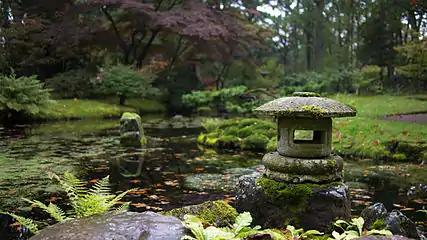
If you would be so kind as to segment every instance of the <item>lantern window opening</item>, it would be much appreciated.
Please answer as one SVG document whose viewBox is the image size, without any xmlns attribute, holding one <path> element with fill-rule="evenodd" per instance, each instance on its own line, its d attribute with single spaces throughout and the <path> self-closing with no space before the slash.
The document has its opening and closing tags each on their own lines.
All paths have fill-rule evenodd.
<svg viewBox="0 0 427 240">
<path fill-rule="evenodd" d="M 325 144 L 327 132 L 325 131 L 315 130 L 299 129 L 295 129 L 293 132 L 293 143 L 296 144 Z"/>
</svg>

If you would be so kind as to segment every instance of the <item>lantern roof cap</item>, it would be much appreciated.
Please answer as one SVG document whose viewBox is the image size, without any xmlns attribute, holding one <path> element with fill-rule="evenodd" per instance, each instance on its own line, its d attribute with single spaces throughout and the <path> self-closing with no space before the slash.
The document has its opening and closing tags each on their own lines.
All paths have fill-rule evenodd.
<svg viewBox="0 0 427 240">
<path fill-rule="evenodd" d="M 342 117 L 356 116 L 356 109 L 352 107 L 332 99 L 321 97 L 319 94 L 310 92 L 295 92 L 293 96 L 280 98 L 269 102 L 255 109 L 255 112 L 273 116 L 298 117 L 319 118 Z"/>
</svg>

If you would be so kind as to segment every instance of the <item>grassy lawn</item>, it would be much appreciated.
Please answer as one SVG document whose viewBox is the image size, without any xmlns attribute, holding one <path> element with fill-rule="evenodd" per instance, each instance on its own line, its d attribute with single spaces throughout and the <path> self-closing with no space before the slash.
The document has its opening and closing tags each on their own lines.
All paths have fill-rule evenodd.
<svg viewBox="0 0 427 240">
<path fill-rule="evenodd" d="M 398 121 L 382 120 L 379 118 L 386 115 L 427 111 L 427 101 L 423 101 L 417 100 L 409 96 L 362 96 L 336 95 L 331 97 L 339 101 L 356 107 L 358 112 L 356 117 L 350 118 L 334 118 L 333 141 L 333 148 L 335 152 L 342 154 L 348 154 L 373 158 L 379 157 L 387 155 L 399 160 L 405 160 L 408 154 L 412 152 L 427 151 L 427 146 L 425 143 L 427 140 L 427 125 L 408 123 Z M 396 153 L 390 153 L 389 149 L 392 141 L 403 142 L 409 144 L 409 146 L 402 144 L 397 149 Z"/>
<path fill-rule="evenodd" d="M 140 112 L 145 113 L 153 113 L 164 112 L 167 110 L 165 106 L 161 103 L 157 101 L 153 100 L 143 99 L 134 98 L 130 98 L 126 100 L 125 105 L 132 108 L 136 109 Z M 116 98 L 110 98 L 105 100 L 100 101 L 112 104 L 118 104 L 120 99 Z"/>
<path fill-rule="evenodd" d="M 98 118 L 117 117 L 121 115 L 122 113 L 127 111 L 141 113 L 157 113 L 166 111 L 166 107 L 157 101 L 152 100 L 132 99 L 128 99 L 125 106 L 118 105 L 118 99 L 114 98 L 108 99 L 93 100 L 83 99 L 61 99 L 57 100 L 41 113 L 36 116 L 36 119 L 52 120 L 67 119 L 77 119 Z"/>
<path fill-rule="evenodd" d="M 73 119 L 96 118 L 104 118 L 109 117 L 120 116 L 123 112 L 130 111 L 137 111 L 133 108 L 129 107 L 125 107 L 113 104 L 99 101 L 95 100 L 85 100 L 83 99 L 75 101 L 72 99 L 60 99 L 62 100 L 57 100 L 49 107 L 40 114 L 35 117 L 38 119 L 54 120 L 61 119 Z"/>
</svg>

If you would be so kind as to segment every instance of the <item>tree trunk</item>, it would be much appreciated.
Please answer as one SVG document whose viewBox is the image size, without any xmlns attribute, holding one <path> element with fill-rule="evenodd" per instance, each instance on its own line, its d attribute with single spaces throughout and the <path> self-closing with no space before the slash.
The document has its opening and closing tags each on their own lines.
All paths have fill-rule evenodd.
<svg viewBox="0 0 427 240">
<path fill-rule="evenodd" d="M 324 0 L 318 0 L 316 1 L 315 2 L 317 7 L 315 11 L 316 11 L 317 18 L 316 21 L 317 21 L 315 29 L 315 41 L 314 45 L 315 59 L 315 68 L 318 69 L 322 69 L 324 64 L 324 40 L 325 42 L 324 35 L 324 22 L 323 12 L 325 5 Z"/>
<path fill-rule="evenodd" d="M 119 95 L 119 105 L 123 105 L 121 106 L 125 105 L 126 97 L 123 95 Z"/>
</svg>

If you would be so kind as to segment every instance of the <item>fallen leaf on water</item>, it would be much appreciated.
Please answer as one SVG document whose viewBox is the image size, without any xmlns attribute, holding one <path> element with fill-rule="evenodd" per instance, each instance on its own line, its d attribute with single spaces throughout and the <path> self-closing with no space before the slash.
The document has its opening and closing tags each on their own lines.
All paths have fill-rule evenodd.
<svg viewBox="0 0 427 240">
<path fill-rule="evenodd" d="M 175 153 L 175 158 L 182 158 L 183 154 L 181 154 L 177 153 L 176 155 Z"/>
<path fill-rule="evenodd" d="M 198 195 L 208 195 L 208 193 L 206 192 L 199 192 Z"/>
<path fill-rule="evenodd" d="M 158 200 L 159 198 L 159 196 L 155 195 L 151 195 L 147 197 L 153 200 Z"/>
<path fill-rule="evenodd" d="M 410 207 L 406 208 L 400 209 L 400 211 L 412 211 L 416 209 L 414 208 L 408 208 Z"/>
<path fill-rule="evenodd" d="M 415 199 L 411 201 L 417 203 L 419 204 L 423 204 L 426 203 L 424 200 L 420 199 Z"/>
<path fill-rule="evenodd" d="M 119 201 L 115 202 L 114 204 L 118 205 L 122 205 L 126 203 L 125 202 Z"/>
<path fill-rule="evenodd" d="M 372 204 L 372 202 L 368 201 L 356 200 L 352 200 L 352 202 L 358 204 L 368 206 Z"/>
<path fill-rule="evenodd" d="M 195 168 L 195 171 L 204 171 L 206 169 L 204 168 Z"/>
<path fill-rule="evenodd" d="M 145 207 L 148 205 L 144 203 L 135 203 L 130 205 L 134 206 L 138 208 L 141 207 Z"/>
<path fill-rule="evenodd" d="M 171 202 L 165 201 L 161 201 L 160 204 L 169 204 Z"/>
<path fill-rule="evenodd" d="M 136 180 L 130 180 L 129 182 L 134 183 L 137 184 L 135 183 L 140 183 L 142 181 L 138 180 L 134 179 Z"/>
<path fill-rule="evenodd" d="M 194 160 L 199 161 L 203 160 L 203 159 L 199 157 L 195 157 Z"/>
<path fill-rule="evenodd" d="M 163 208 L 154 206 L 147 206 L 146 209 L 160 210 L 163 210 Z"/>
<path fill-rule="evenodd" d="M 146 188 L 142 189 L 140 189 L 133 191 L 128 192 L 129 195 L 143 195 L 147 194 L 150 189 Z"/>
<path fill-rule="evenodd" d="M 160 192 L 165 192 L 167 190 L 163 189 L 155 189 L 155 191 Z"/>
<path fill-rule="evenodd" d="M 163 182 L 165 183 L 165 185 L 171 186 L 175 186 L 179 185 L 179 181 L 178 180 L 175 180 L 171 181 L 167 181 Z"/>
<path fill-rule="evenodd" d="M 93 179 L 88 182 L 92 183 L 95 183 L 99 181 L 99 179 Z"/>
<path fill-rule="evenodd" d="M 403 208 L 407 208 L 405 206 L 397 204 L 393 204 L 394 207 Z"/>
</svg>

